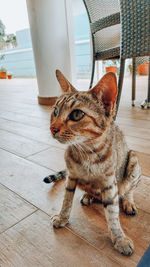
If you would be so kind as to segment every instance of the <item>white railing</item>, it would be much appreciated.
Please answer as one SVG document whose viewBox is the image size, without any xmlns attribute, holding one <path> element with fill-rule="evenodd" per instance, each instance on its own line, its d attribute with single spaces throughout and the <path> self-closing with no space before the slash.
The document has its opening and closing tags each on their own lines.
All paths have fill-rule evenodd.
<svg viewBox="0 0 150 267">
<path fill-rule="evenodd" d="M 85 39 L 87 40 L 83 40 L 75 41 L 75 45 L 82 44 L 90 43 L 90 39 Z"/>
<path fill-rule="evenodd" d="M 7 49 L 6 52 L 4 51 L 1 53 L 0 51 L 0 57 L 2 55 L 6 55 L 19 53 L 32 51 L 32 48 L 25 48 L 21 49 L 20 47 L 20 49 L 9 51 L 7 53 Z"/>
</svg>

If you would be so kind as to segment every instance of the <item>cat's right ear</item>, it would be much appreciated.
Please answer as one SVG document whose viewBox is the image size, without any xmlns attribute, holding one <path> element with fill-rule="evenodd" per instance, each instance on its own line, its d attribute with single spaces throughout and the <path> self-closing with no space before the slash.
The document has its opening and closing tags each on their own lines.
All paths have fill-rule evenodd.
<svg viewBox="0 0 150 267">
<path fill-rule="evenodd" d="M 112 72 L 107 72 L 102 78 L 93 88 L 89 90 L 89 93 L 91 93 L 96 96 L 96 97 L 101 98 L 105 108 L 107 116 L 108 116 L 113 113 L 117 96 L 117 82 L 116 75 Z"/>
<path fill-rule="evenodd" d="M 59 83 L 63 92 L 77 92 L 77 91 L 65 77 L 59 70 L 56 70 L 56 76 Z"/>
</svg>

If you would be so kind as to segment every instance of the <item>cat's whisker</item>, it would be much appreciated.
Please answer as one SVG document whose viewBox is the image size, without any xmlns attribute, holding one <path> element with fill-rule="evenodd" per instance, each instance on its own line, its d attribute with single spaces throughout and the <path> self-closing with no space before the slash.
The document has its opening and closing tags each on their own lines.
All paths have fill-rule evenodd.
<svg viewBox="0 0 150 267">
<path fill-rule="evenodd" d="M 79 144 L 80 143 L 78 143 L 74 145 L 79 153 L 81 157 L 82 160 L 84 157 L 83 151 L 84 152 L 81 148 Z"/>
</svg>

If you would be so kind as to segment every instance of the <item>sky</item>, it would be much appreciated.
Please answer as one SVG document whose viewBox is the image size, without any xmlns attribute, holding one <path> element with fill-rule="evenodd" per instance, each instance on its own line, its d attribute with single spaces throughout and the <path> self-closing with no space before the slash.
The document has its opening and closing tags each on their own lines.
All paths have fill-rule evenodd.
<svg viewBox="0 0 150 267">
<path fill-rule="evenodd" d="M 15 33 L 16 33 L 16 31 L 26 28 L 29 28 L 28 15 L 27 13 L 26 0 L 0 0 L 0 18 L 5 26 L 6 28 L 5 30 L 6 34 Z"/>
<path fill-rule="evenodd" d="M 6 31 L 5 29 L 6 34 L 12 33 L 16 33 L 16 31 L 26 28 L 29 28 L 28 15 L 27 13 L 26 0 L 0 0 L 0 18 L 5 26 L 6 26 Z M 78 15 L 79 13 L 83 13 L 85 12 L 85 8 L 81 0 L 73 0 L 73 10 L 74 15 Z"/>
</svg>

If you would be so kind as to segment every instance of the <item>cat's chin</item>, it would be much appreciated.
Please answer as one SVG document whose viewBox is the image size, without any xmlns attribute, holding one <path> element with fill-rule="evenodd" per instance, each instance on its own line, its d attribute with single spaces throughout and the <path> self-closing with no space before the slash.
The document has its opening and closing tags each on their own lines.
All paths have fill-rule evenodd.
<svg viewBox="0 0 150 267">
<path fill-rule="evenodd" d="M 56 138 L 57 137 L 53 138 L 60 143 L 63 144 L 67 145 L 71 144 L 71 142 L 67 140 L 62 139 L 58 137 Z"/>
<path fill-rule="evenodd" d="M 59 143 L 67 145 L 74 145 L 81 144 L 86 141 L 84 137 L 79 137 L 74 139 L 68 140 L 69 139 L 64 139 L 58 136 L 54 137 L 53 138 L 59 142 Z"/>
</svg>

